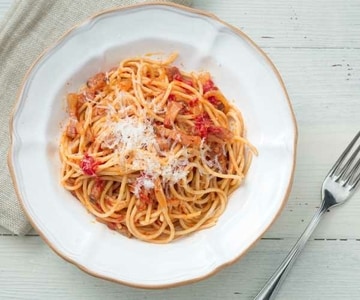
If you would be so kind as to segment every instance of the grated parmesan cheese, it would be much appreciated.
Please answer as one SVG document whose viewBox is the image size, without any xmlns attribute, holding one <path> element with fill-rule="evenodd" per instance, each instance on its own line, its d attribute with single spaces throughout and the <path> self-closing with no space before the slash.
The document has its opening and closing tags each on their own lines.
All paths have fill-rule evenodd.
<svg viewBox="0 0 360 300">
<path fill-rule="evenodd" d="M 113 106 L 107 110 L 108 115 L 107 128 L 102 134 L 98 136 L 98 141 L 107 147 L 114 150 L 119 156 L 119 164 L 125 166 L 127 170 L 134 171 L 140 171 L 144 174 L 138 178 L 134 185 L 134 193 L 138 198 L 141 187 L 149 190 L 155 187 L 154 181 L 160 177 L 163 184 L 169 182 L 174 184 L 187 177 L 189 171 L 184 168 L 189 163 L 187 149 L 181 150 L 181 155 L 175 156 L 173 150 L 175 145 L 173 144 L 169 152 L 159 152 L 160 147 L 157 141 L 155 131 L 151 120 L 145 117 L 145 112 L 140 112 L 140 117 L 135 115 L 131 116 L 127 116 L 117 121 L 113 121 L 120 114 Z M 120 91 L 116 98 L 124 98 L 124 95 Z"/>
</svg>

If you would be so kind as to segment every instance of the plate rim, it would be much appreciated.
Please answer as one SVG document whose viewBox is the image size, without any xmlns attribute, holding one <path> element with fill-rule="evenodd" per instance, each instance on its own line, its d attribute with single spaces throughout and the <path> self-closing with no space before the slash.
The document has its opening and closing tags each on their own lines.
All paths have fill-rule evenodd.
<svg viewBox="0 0 360 300">
<path fill-rule="evenodd" d="M 224 21 L 211 12 L 174 3 L 168 2 L 150 2 L 129 5 L 107 9 L 89 16 L 82 21 L 77 23 L 66 31 L 50 45 L 42 51 L 26 71 L 22 81 L 18 89 L 12 112 L 10 113 L 9 126 L 10 143 L 8 150 L 7 161 L 11 178 L 18 201 L 31 225 L 47 245 L 60 257 L 91 276 L 132 287 L 150 289 L 160 289 L 180 286 L 200 281 L 210 277 L 238 261 L 251 250 L 279 217 L 288 201 L 289 196 L 293 185 L 297 156 L 298 134 L 298 127 L 294 111 L 284 82 L 278 69 L 269 57 L 250 37 L 237 27 Z M 83 264 L 69 257 L 66 253 L 62 253 L 53 243 L 49 241 L 45 234 L 38 226 L 25 207 L 25 202 L 21 195 L 13 161 L 14 146 L 14 122 L 15 116 L 20 107 L 23 92 L 32 72 L 41 60 L 44 57 L 53 50 L 73 32 L 90 24 L 103 15 L 146 7 L 157 7 L 172 7 L 176 10 L 185 11 L 205 18 L 209 18 L 218 22 L 230 29 L 237 35 L 243 39 L 256 50 L 273 72 L 277 79 L 287 102 L 288 107 L 290 111 L 294 138 L 293 145 L 292 162 L 290 176 L 286 185 L 286 189 L 284 196 L 281 200 L 281 204 L 277 212 L 272 218 L 271 222 L 266 226 L 255 240 L 241 253 L 232 259 L 218 266 L 211 271 L 201 276 L 195 278 L 177 281 L 177 282 L 161 284 L 142 284 L 129 282 L 99 273 L 92 270 Z"/>
</svg>

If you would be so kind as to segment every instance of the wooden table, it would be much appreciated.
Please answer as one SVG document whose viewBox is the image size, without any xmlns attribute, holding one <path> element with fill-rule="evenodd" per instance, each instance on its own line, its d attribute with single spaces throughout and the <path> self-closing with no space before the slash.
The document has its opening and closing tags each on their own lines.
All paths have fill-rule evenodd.
<svg viewBox="0 0 360 300">
<path fill-rule="evenodd" d="M 283 213 L 261 240 L 238 262 L 206 280 L 190 285 L 164 290 L 146 290 L 131 288 L 91 277 L 60 258 L 33 232 L 23 237 L 15 236 L 0 227 L 0 299 L 7 299 L 186 299 L 252 299 L 281 262 L 307 225 L 319 204 L 321 183 L 329 168 L 346 145 L 360 128 L 360 0 L 282 0 L 224 1 L 194 0 L 194 7 L 212 12 L 225 21 L 242 29 L 270 56 L 282 75 L 288 90 L 298 122 L 299 138 L 296 173 L 292 191 Z M 350 202 L 327 213 L 301 255 L 278 294 L 278 299 L 360 299 L 360 190 Z M 12 0 L 0 0 L 0 19 L 5 14 Z"/>
</svg>

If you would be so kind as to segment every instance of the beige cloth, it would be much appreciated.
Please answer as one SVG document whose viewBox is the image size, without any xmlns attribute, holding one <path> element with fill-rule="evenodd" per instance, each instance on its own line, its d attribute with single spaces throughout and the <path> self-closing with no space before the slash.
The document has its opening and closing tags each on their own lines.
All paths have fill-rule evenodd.
<svg viewBox="0 0 360 300">
<path fill-rule="evenodd" d="M 150 1 L 132 0 L 103 0 L 99 1 L 81 0 L 39 0 L 35 1 L 27 0 L 13 0 L 14 3 L 0 25 L 0 85 L 1 89 L 0 96 L 0 225 L 16 234 L 24 234 L 29 231 L 31 227 L 16 197 L 7 166 L 7 156 L 9 144 L 9 122 L 10 116 L 19 86 L 27 70 L 35 59 L 50 45 L 54 43 L 67 30 L 88 17 L 106 9 L 137 3 Z M 168 0 L 180 4 L 191 5 L 192 0 Z"/>
</svg>

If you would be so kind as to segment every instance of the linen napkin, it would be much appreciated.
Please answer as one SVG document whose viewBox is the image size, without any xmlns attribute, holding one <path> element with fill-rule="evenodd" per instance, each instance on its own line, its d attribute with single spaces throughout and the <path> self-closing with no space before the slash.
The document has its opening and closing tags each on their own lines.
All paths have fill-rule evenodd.
<svg viewBox="0 0 360 300">
<path fill-rule="evenodd" d="M 0 151 L 0 225 L 14 233 L 19 235 L 27 233 L 31 227 L 16 196 L 7 165 L 7 156 L 10 139 L 9 134 L 9 123 L 10 117 L 19 87 L 22 82 L 26 72 L 35 60 L 47 47 L 51 45 L 69 29 L 89 17 L 101 11 L 112 8 L 151 1 L 141 0 L 105 0 L 97 1 L 79 0 L 75 1 L 69 0 L 39 0 L 35 1 L 25 0 L 14 0 L 12 6 L 0 24 Z M 171 2 L 191 6 L 191 0 L 165 0 L 156 2 Z"/>
</svg>

